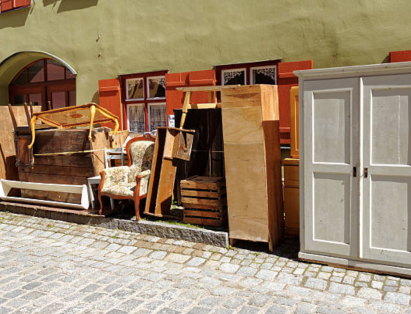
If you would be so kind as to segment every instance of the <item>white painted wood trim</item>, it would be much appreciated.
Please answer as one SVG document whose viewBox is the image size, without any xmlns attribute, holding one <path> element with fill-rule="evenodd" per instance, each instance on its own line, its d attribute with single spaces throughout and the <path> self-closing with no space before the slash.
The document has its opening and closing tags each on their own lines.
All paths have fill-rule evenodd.
<svg viewBox="0 0 411 314">
<path fill-rule="evenodd" d="M 58 206 L 80 209 L 88 209 L 90 204 L 88 192 L 87 185 L 73 185 L 55 184 L 39 183 L 16 181 L 0 179 L 0 198 L 3 200 L 20 202 L 27 203 L 31 203 L 43 205 Z M 51 201 L 27 198 L 19 197 L 12 197 L 8 196 L 8 194 L 12 188 L 32 190 L 45 191 L 60 192 L 77 194 L 81 194 L 81 204 L 69 203 L 55 201 Z"/>
<path fill-rule="evenodd" d="M 365 65 L 344 67 L 330 68 L 317 69 L 305 70 L 294 71 L 294 74 L 300 78 L 311 79 L 317 79 L 333 78 L 337 79 L 345 77 L 350 77 L 382 75 L 398 74 L 407 73 L 411 73 L 411 62 L 400 62 L 396 63 L 389 63 L 379 64 Z"/>
<path fill-rule="evenodd" d="M 315 261 L 326 264 L 339 265 L 344 267 L 348 267 L 356 269 L 361 269 L 365 271 L 374 271 L 381 272 L 387 274 L 411 276 L 411 269 L 396 266 L 392 266 L 381 264 L 368 262 L 335 257 L 332 257 L 324 255 L 320 255 L 303 252 L 299 252 L 298 257 L 300 260 L 307 261 Z"/>
</svg>

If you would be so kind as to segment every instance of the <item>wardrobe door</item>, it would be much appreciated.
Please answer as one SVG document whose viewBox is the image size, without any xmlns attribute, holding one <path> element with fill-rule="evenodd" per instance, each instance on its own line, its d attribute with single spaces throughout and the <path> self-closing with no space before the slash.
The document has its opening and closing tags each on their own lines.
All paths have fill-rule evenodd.
<svg viewBox="0 0 411 314">
<path fill-rule="evenodd" d="M 411 127 L 411 74 L 368 77 L 363 79 L 364 102 L 363 119 L 363 184 L 362 243 L 361 258 L 375 261 L 407 266 L 411 265 Z"/>
<path fill-rule="evenodd" d="M 303 170 L 304 176 L 303 191 L 304 195 L 302 233 L 303 231 L 302 251 L 312 253 L 329 254 L 338 257 L 358 257 L 358 178 L 354 177 L 359 159 L 359 130 L 358 126 L 359 108 L 359 78 L 345 78 L 343 79 L 317 80 L 304 82 L 304 89 L 302 109 L 304 113 L 303 129 L 304 134 L 303 147 Z"/>
</svg>

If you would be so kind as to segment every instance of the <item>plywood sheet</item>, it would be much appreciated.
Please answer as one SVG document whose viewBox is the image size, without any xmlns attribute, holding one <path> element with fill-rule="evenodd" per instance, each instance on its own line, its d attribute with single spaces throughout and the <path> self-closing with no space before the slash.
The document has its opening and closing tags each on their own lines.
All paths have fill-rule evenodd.
<svg viewBox="0 0 411 314">
<path fill-rule="evenodd" d="M 240 239 L 254 241 L 268 242 L 271 250 L 283 234 L 283 210 L 281 172 L 281 160 L 278 106 L 278 96 L 276 86 L 259 86 L 241 86 L 222 89 L 222 98 L 223 134 L 224 143 L 229 225 L 229 233 L 230 239 Z"/>
</svg>

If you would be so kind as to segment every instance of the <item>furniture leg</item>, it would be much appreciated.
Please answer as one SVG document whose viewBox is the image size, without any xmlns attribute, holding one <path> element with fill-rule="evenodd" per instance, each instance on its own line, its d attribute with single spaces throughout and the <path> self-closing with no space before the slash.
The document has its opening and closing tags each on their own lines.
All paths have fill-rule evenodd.
<svg viewBox="0 0 411 314">
<path fill-rule="evenodd" d="M 140 220 L 139 206 L 140 204 L 140 187 L 141 177 L 139 176 L 136 177 L 137 182 L 136 187 L 134 191 L 135 198 L 134 201 L 135 205 L 135 209 L 136 221 L 139 222 Z"/>
<path fill-rule="evenodd" d="M 102 197 L 100 193 L 100 192 L 99 190 L 98 196 L 100 204 L 100 208 L 99 213 L 101 215 L 103 215 L 103 206 Z"/>
</svg>

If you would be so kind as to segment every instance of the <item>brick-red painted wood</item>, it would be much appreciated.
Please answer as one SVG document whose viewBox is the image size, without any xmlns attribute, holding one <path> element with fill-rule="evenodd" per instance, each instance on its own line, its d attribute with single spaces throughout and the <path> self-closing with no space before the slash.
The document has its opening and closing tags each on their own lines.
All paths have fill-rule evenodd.
<svg viewBox="0 0 411 314">
<path fill-rule="evenodd" d="M 184 100 L 184 93 L 175 89 L 178 87 L 199 86 L 212 86 L 216 85 L 215 72 L 214 70 L 205 70 L 203 71 L 197 71 L 176 73 L 172 73 L 166 74 L 166 99 L 167 115 L 171 115 L 174 114 L 173 110 L 182 108 Z M 196 92 L 192 94 L 191 103 L 195 104 L 198 103 L 208 103 L 208 94 L 204 92 Z"/>
<path fill-rule="evenodd" d="M 294 75 L 293 71 L 299 70 L 312 69 L 313 67 L 313 60 L 308 60 L 306 61 L 291 62 L 281 63 L 278 64 L 278 80 L 279 102 L 280 126 L 280 138 L 281 144 L 290 144 L 290 129 L 291 125 L 290 110 L 290 90 L 292 86 L 298 86 L 298 78 Z"/>
<path fill-rule="evenodd" d="M 8 11 L 13 9 L 14 1 L 12 0 L 2 0 L 0 5 L 1 7 L 1 13 Z"/>
<path fill-rule="evenodd" d="M 105 80 L 99 80 L 99 105 L 112 113 L 118 117 L 120 126 L 119 130 L 123 130 L 124 124 L 122 118 L 122 107 L 121 98 L 120 79 L 107 79 Z M 107 123 L 106 125 L 114 130 L 114 123 Z"/>
<path fill-rule="evenodd" d="M 407 50 L 403 51 L 398 51 L 390 52 L 389 55 L 390 59 L 390 63 L 397 62 L 404 62 L 411 61 L 411 50 Z"/>
<path fill-rule="evenodd" d="M 30 6 L 31 2 L 31 0 L 14 0 L 14 8 L 17 8 Z"/>
</svg>

